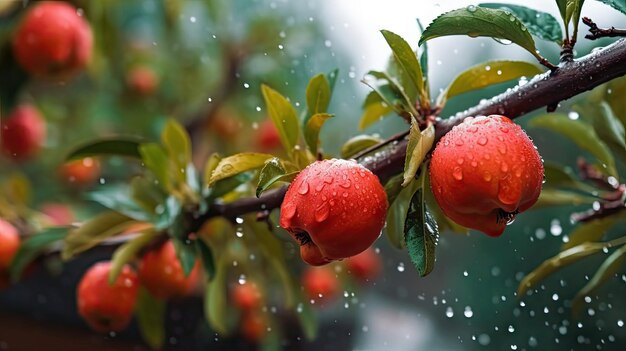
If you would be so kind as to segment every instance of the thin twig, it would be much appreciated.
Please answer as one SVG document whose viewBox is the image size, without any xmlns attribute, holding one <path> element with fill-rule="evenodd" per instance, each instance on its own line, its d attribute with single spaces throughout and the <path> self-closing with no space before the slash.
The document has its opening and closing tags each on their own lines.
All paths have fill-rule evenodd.
<svg viewBox="0 0 626 351">
<path fill-rule="evenodd" d="M 622 29 L 616 29 L 615 27 L 607 28 L 599 28 L 596 23 L 591 20 L 591 19 L 587 17 L 583 17 L 582 22 L 586 25 L 590 27 L 589 30 L 591 32 L 584 37 L 588 39 L 593 40 L 605 37 L 626 37 L 626 30 Z"/>
</svg>

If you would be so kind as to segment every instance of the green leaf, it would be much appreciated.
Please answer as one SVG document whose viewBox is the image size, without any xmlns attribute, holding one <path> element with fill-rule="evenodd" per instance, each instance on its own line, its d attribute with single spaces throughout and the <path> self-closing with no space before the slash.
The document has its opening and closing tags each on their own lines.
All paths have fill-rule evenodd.
<svg viewBox="0 0 626 351">
<path fill-rule="evenodd" d="M 544 128 L 563 135 L 573 141 L 581 148 L 589 152 L 593 155 L 606 166 L 606 170 L 608 174 L 618 178 L 614 159 L 610 151 L 604 142 L 603 143 L 591 127 L 578 120 L 571 120 L 566 115 L 553 113 L 554 114 L 546 114 L 533 118 L 529 124 L 532 127 Z"/>
<path fill-rule="evenodd" d="M 217 167 L 219 163 L 221 160 L 221 156 L 217 153 L 213 153 L 206 161 L 203 173 L 203 183 L 206 187 L 210 184 L 210 180 L 213 172 Z"/>
<path fill-rule="evenodd" d="M 126 216 L 116 212 L 104 212 L 83 223 L 79 228 L 70 231 L 65 240 L 65 244 L 62 253 L 62 258 L 66 260 L 74 256 L 95 246 L 105 240 L 113 236 L 121 233 L 138 222 Z"/>
<path fill-rule="evenodd" d="M 406 188 L 401 186 L 402 177 L 398 176 L 391 179 L 385 186 L 385 190 L 388 197 L 389 208 L 386 219 L 386 225 L 384 229 L 386 236 L 391 244 L 398 249 L 403 249 L 405 245 L 404 227 L 412 196 L 421 186 L 421 182 L 411 182 Z"/>
<path fill-rule="evenodd" d="M 323 125 L 329 118 L 334 117 L 334 115 L 326 113 L 317 113 L 312 116 L 308 120 L 305 126 L 304 134 L 305 140 L 310 150 L 315 156 L 318 152 L 319 144 L 319 137 L 320 131 Z"/>
<path fill-rule="evenodd" d="M 265 165 L 262 169 L 259 176 L 259 181 L 256 190 L 256 196 L 258 197 L 272 185 L 278 181 L 289 182 L 293 180 L 298 173 L 299 172 L 295 172 L 287 173 L 286 169 L 283 166 L 279 158 L 273 158 L 268 160 Z"/>
<path fill-rule="evenodd" d="M 201 238 L 196 240 L 196 244 L 201 261 L 209 281 L 216 275 L 216 269 L 214 256 L 211 248 L 209 244 Z"/>
<path fill-rule="evenodd" d="M 626 15 L 626 1 L 622 0 L 596 0 L 610 6 Z"/>
<path fill-rule="evenodd" d="M 579 190 L 589 193 L 593 193 L 596 189 L 582 182 L 577 180 L 571 168 L 567 167 L 548 161 L 544 162 L 544 175 L 545 181 L 544 188 L 567 188 Z"/>
<path fill-rule="evenodd" d="M 438 226 L 429 212 L 426 207 L 424 199 L 424 182 L 425 176 L 423 173 L 421 177 L 421 188 L 416 191 L 411 198 L 409 210 L 407 214 L 404 229 L 406 245 L 412 262 L 421 276 L 423 277 L 429 274 L 434 267 L 435 259 L 435 248 L 438 235 Z"/>
<path fill-rule="evenodd" d="M 254 178 L 254 172 L 244 172 L 228 178 L 218 181 L 211 187 L 207 197 L 209 202 L 225 195 L 236 189 L 240 185 L 250 181 Z"/>
<path fill-rule="evenodd" d="M 437 99 L 437 106 L 444 106 L 449 98 L 468 92 L 484 88 L 492 85 L 501 83 L 524 76 L 529 77 L 542 73 L 541 69 L 535 65 L 527 62 L 519 61 L 509 61 L 503 60 L 501 61 L 490 61 L 479 64 L 468 69 L 457 76 L 448 87 L 441 92 Z"/>
<path fill-rule="evenodd" d="M 574 206 L 591 204 L 599 199 L 591 196 L 584 195 L 570 191 L 544 187 L 537 201 L 533 206 L 532 209 L 536 209 L 554 206 Z"/>
<path fill-rule="evenodd" d="M 165 151 L 158 143 L 147 143 L 140 145 L 139 150 L 144 164 L 151 172 L 164 190 L 169 192 L 172 188 L 171 180 L 169 172 L 169 160 Z"/>
<path fill-rule="evenodd" d="M 290 155 L 298 141 L 300 128 L 299 123 L 295 109 L 287 99 L 279 93 L 266 85 L 263 84 L 261 88 L 262 92 L 268 111 L 269 115 L 277 129 L 279 133 L 281 141 L 286 150 Z"/>
<path fill-rule="evenodd" d="M 154 229 L 149 229 L 142 232 L 142 233 L 131 240 L 126 242 L 121 246 L 116 249 L 111 259 L 112 265 L 108 280 L 109 284 L 113 284 L 117 279 L 122 270 L 125 265 L 135 259 L 142 248 L 146 247 L 156 237 L 157 233 Z"/>
<path fill-rule="evenodd" d="M 582 308 L 583 303 L 585 296 L 590 296 L 603 284 L 608 280 L 614 277 L 618 273 L 619 273 L 626 263 L 626 246 L 623 246 L 611 254 L 602 264 L 596 272 L 592 279 L 578 292 L 572 301 L 572 310 L 574 315 L 578 314 Z"/>
<path fill-rule="evenodd" d="M 418 115 L 414 104 L 401 87 L 399 83 L 397 82 L 386 73 L 377 71 L 369 71 L 362 82 L 371 88 L 379 97 L 379 99 L 393 109 L 397 114 L 402 115 L 408 113 L 412 114 L 414 117 Z M 373 99 L 368 96 L 368 100 Z"/>
<path fill-rule="evenodd" d="M 237 175 L 241 173 L 259 168 L 264 166 L 265 162 L 274 157 L 270 154 L 256 153 L 240 153 L 221 159 L 220 161 L 212 173 L 209 183 L 211 185 L 218 181 Z"/>
<path fill-rule="evenodd" d="M 396 61 L 413 84 L 413 86 L 420 96 L 420 97 L 424 97 L 424 84 L 421 67 L 416 55 L 407 42 L 400 36 L 387 30 L 380 30 L 386 41 L 392 50 L 393 55 Z"/>
<path fill-rule="evenodd" d="M 335 86 L 339 71 L 339 69 L 335 69 L 331 71 L 326 75 L 327 80 L 329 83 L 330 88 L 331 92 L 331 96 L 334 90 Z"/>
<path fill-rule="evenodd" d="M 196 258 L 197 251 L 193 240 L 184 240 L 178 237 L 172 237 L 172 242 L 174 245 L 177 256 L 183 270 L 185 276 L 189 276 L 191 272 L 196 264 Z"/>
<path fill-rule="evenodd" d="M 152 180 L 141 176 L 133 177 L 130 183 L 129 194 L 133 202 L 143 209 L 144 211 L 153 215 L 156 215 L 157 209 L 161 204 L 165 202 L 166 196 L 162 189 Z"/>
<path fill-rule="evenodd" d="M 221 335 L 227 335 L 231 332 L 232 326 L 230 320 L 233 312 L 229 312 L 229 306 L 226 295 L 226 288 L 228 284 L 227 279 L 227 269 L 229 265 L 228 259 L 226 255 L 222 255 L 217 264 L 215 275 L 211 283 L 207 287 L 205 291 L 204 308 L 206 319 L 214 330 Z"/>
<path fill-rule="evenodd" d="M 384 117 L 388 115 L 394 111 L 393 107 L 382 100 L 381 96 L 375 91 L 371 91 L 368 96 L 363 107 L 364 111 L 360 119 L 359 124 L 359 129 L 362 130 L 379 121 Z"/>
<path fill-rule="evenodd" d="M 326 113 L 331 99 L 331 87 L 329 82 L 324 74 L 318 74 L 309 81 L 306 91 L 307 111 L 307 117 L 304 122 L 306 126 L 309 119 L 316 114 L 322 113 Z"/>
<path fill-rule="evenodd" d="M 568 18 L 567 17 L 567 6 L 568 2 L 571 2 L 571 0 L 556 0 L 557 5 L 566 30 L 566 34 L 568 32 L 568 28 L 570 19 Z"/>
<path fill-rule="evenodd" d="M 183 126 L 173 119 L 168 119 L 161 135 L 161 140 L 168 155 L 170 160 L 172 160 L 175 166 L 174 173 L 179 182 L 184 182 L 186 178 L 186 166 L 192 162 L 191 155 L 191 141 L 189 136 Z"/>
<path fill-rule="evenodd" d="M 165 339 L 165 324 L 166 302 L 158 299 L 151 295 L 145 288 L 141 287 L 139 291 L 136 308 L 136 315 L 139 329 L 143 339 L 152 349 L 157 350 L 162 349 Z"/>
<path fill-rule="evenodd" d="M 52 244 L 65 238 L 69 232 L 69 228 L 57 227 L 46 229 L 33 236 L 32 236 L 21 242 L 18 250 L 12 260 L 9 269 L 9 273 L 13 282 L 15 282 L 19 280 L 25 268 L 41 253 L 47 250 Z"/>
<path fill-rule="evenodd" d="M 428 80 L 428 46 L 426 42 L 418 48 L 419 60 L 423 77 L 425 82 L 429 81 Z M 420 35 L 424 32 L 424 28 L 420 20 L 416 19 L 418 26 L 420 30 Z M 425 92 L 428 93 L 428 87 L 425 83 Z"/>
<path fill-rule="evenodd" d="M 561 252 L 551 258 L 546 260 L 531 272 L 524 277 L 520 283 L 517 290 L 517 296 L 520 297 L 524 296 L 527 290 L 535 286 L 541 281 L 558 270 L 566 266 L 573 264 L 579 260 L 594 254 L 600 251 L 605 247 L 605 243 L 584 243 Z"/>
<path fill-rule="evenodd" d="M 511 22 L 511 16 L 502 10 L 484 8 L 471 5 L 466 8 L 457 9 L 443 14 L 434 20 L 426 29 L 422 34 L 419 43 L 420 45 L 426 41 L 439 37 L 454 35 L 467 35 L 471 37 L 491 37 L 497 39 L 510 41 L 524 48 L 534 56 L 540 58 L 536 51 L 535 42 L 525 26 L 516 18 Z"/>
<path fill-rule="evenodd" d="M 139 148 L 141 141 L 137 139 L 123 138 L 118 138 L 114 139 L 100 139 L 81 146 L 72 151 L 67 155 L 66 160 L 82 159 L 86 157 L 101 156 L 122 156 L 140 159 L 141 157 L 139 150 Z"/>
<path fill-rule="evenodd" d="M 616 216 L 610 216 L 604 218 L 596 219 L 591 221 L 578 224 L 568 235 L 569 241 L 563 244 L 561 250 L 566 250 L 586 242 L 595 242 L 601 240 L 612 227 L 621 219 Z"/>
<path fill-rule="evenodd" d="M 482 3 L 478 5 L 483 7 L 508 11 L 520 20 L 528 29 L 530 33 L 542 39 L 555 42 L 559 45 L 564 37 L 559 22 L 551 14 L 535 10 L 524 6 L 502 3 Z"/>
<path fill-rule="evenodd" d="M 595 131 L 600 138 L 602 140 L 606 142 L 608 146 L 612 147 L 621 158 L 626 158 L 626 132 L 624 126 L 614 113 L 610 105 L 605 101 L 600 102 L 598 111 L 592 123 Z"/>
<path fill-rule="evenodd" d="M 341 150 L 341 158 L 348 159 L 362 151 L 368 148 L 378 144 L 384 141 L 380 138 L 375 136 L 365 135 L 358 135 L 351 138 L 342 145 Z"/>
<path fill-rule="evenodd" d="M 573 38 L 575 38 L 577 33 L 581 13 L 583 4 L 584 4 L 584 0 L 568 0 L 566 12 L 567 17 L 572 19 L 574 29 L 573 33 Z"/>
<path fill-rule="evenodd" d="M 405 160 L 405 165 L 404 169 L 402 186 L 408 185 L 414 178 L 418 169 L 423 162 L 427 153 L 429 152 L 433 144 L 435 135 L 434 127 L 432 124 L 422 131 L 419 130 L 416 120 L 412 118 L 410 131 Z"/>
<path fill-rule="evenodd" d="M 147 212 L 137 204 L 133 198 L 130 186 L 121 184 L 118 185 L 112 185 L 98 188 L 98 189 L 85 194 L 85 198 L 96 202 L 107 208 L 120 213 L 138 221 L 150 222 L 153 218 L 152 214 Z"/>
</svg>

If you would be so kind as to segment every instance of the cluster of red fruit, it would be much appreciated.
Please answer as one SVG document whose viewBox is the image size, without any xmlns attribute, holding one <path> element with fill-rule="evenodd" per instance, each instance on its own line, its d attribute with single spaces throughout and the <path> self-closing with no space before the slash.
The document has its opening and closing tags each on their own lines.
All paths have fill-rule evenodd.
<svg viewBox="0 0 626 351">
<path fill-rule="evenodd" d="M 139 262 L 137 272 L 129 265 L 125 265 L 114 283 L 109 285 L 109 276 L 113 265 L 110 261 L 97 263 L 87 270 L 79 283 L 77 291 L 77 304 L 79 313 L 94 330 L 102 332 L 121 331 L 127 327 L 132 318 L 140 286 L 144 287 L 156 298 L 164 300 L 185 296 L 191 293 L 198 284 L 199 280 L 199 265 L 195 266 L 189 275 L 185 276 L 183 269 L 178 260 L 174 246 L 170 240 L 159 247 L 146 253 Z"/>
</svg>

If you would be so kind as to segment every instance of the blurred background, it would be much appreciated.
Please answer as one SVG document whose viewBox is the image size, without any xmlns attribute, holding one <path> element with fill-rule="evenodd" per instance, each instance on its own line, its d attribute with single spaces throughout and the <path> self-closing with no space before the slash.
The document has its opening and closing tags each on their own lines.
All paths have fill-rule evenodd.
<svg viewBox="0 0 626 351">
<path fill-rule="evenodd" d="M 39 158 L 18 164 L 4 158 L 0 159 L 0 180 L 25 179 L 31 184 L 30 205 L 37 210 L 50 203 L 69 203 L 77 220 L 87 219 L 102 208 L 84 200 L 82 193 L 108 184 L 123 182 L 142 170 L 113 157 L 103 162 L 98 179 L 79 185 L 58 171 L 67 152 L 96 136 L 129 135 L 156 140 L 167 118 L 172 117 L 193 128 L 194 156 L 199 165 L 213 152 L 263 151 L 257 139 L 267 114 L 259 88 L 264 82 L 288 97 L 298 107 L 304 104 L 304 94 L 309 77 L 339 68 L 339 76 L 329 110 L 337 116 L 323 126 L 321 138 L 324 151 L 336 157 L 345 140 L 357 134 L 362 102 L 370 89 L 360 82 L 369 69 L 384 70 L 391 53 L 379 30 L 388 29 L 402 36 L 415 48 L 420 33 L 416 18 L 425 26 L 442 12 L 473 4 L 467 1 L 361 1 L 217 0 L 195 1 L 169 0 L 99 1 L 71 0 L 93 27 L 95 41 L 94 56 L 86 71 L 67 81 L 27 80 L 23 77 L 1 82 L 0 118 L 5 118 L 16 104 L 27 102 L 36 105 L 48 123 L 48 137 Z M 559 250 L 572 226 L 569 217 L 575 207 L 536 210 L 520 215 L 501 238 L 494 239 L 473 231 L 469 236 L 441 233 L 435 269 L 428 277 L 420 278 L 405 252 L 394 249 L 383 236 L 374 244 L 385 265 L 379 278 L 360 287 L 347 288 L 340 298 L 318 311 L 321 328 L 317 341 L 308 342 L 296 335 L 280 341 L 284 349 L 358 350 L 623 350 L 626 343 L 626 274 L 610 282 L 599 291 L 580 320 L 571 320 L 568 303 L 604 258 L 595 256 L 559 272 L 542 283 L 538 292 L 520 299 L 514 294 L 522 276 Z M 127 333 L 103 336 L 90 333 L 75 313 L 73 288 L 87 265 L 112 254 L 104 248 L 67 263 L 49 259 L 45 269 L 0 294 L 0 350 L 32 350 L 27 330 L 56 330 L 57 335 L 73 335 L 90 347 L 145 349 L 134 327 Z M 486 60 L 507 59 L 534 61 L 531 55 L 514 45 L 502 45 L 488 38 L 449 37 L 429 41 L 430 83 L 434 95 L 465 69 Z M 168 307 L 168 350 L 254 348 L 218 337 L 204 323 L 196 300 Z M 0 34 L 2 78 L 17 69 L 8 54 L 12 34 L 29 1 L 0 0 Z M 532 129 L 527 130 L 544 158 L 574 167 L 577 157 L 570 142 Z M 626 17 L 599 2 L 587 1 L 582 12 L 601 26 L 626 27 Z M 517 84 L 512 82 L 457 97 L 447 105 L 442 117 L 451 115 Z M 363 131 L 384 138 L 407 128 L 400 118 L 388 118 Z M 551 13 L 558 18 L 558 8 L 553 1 L 508 1 Z M 579 57 L 613 40 L 589 41 L 581 37 L 576 51 Z M 552 43 L 538 41 L 540 53 L 557 63 L 560 48 Z M 71 350 L 71 338 L 59 338 L 51 349 Z M 149 71 L 150 78 L 132 78 L 138 68 Z M 558 110 L 568 112 L 569 102 L 564 102 Z M 525 127 L 527 118 L 517 120 Z"/>
</svg>

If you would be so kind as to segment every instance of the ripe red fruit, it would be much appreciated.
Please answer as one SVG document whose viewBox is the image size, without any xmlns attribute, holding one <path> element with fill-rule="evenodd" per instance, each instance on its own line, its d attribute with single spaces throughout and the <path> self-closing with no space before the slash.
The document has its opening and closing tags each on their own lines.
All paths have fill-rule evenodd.
<svg viewBox="0 0 626 351">
<path fill-rule="evenodd" d="M 155 73 L 151 68 L 142 66 L 138 66 L 130 70 L 127 77 L 127 84 L 131 91 L 143 96 L 148 96 L 154 93 L 158 87 L 159 81 L 158 77 Z"/>
<path fill-rule="evenodd" d="M 304 272 L 302 278 L 302 285 L 308 298 L 319 301 L 319 300 L 328 301 L 336 297 L 339 291 L 340 284 L 336 274 L 332 268 L 328 267 L 308 267 Z"/>
<path fill-rule="evenodd" d="M 284 228 L 299 242 L 302 259 L 312 265 L 321 265 L 358 254 L 370 246 L 378 237 L 384 224 L 388 205 L 385 192 L 377 177 L 367 169 L 353 161 L 334 159 L 314 162 L 300 172 L 288 189 L 281 207 L 280 218 L 280 225 Z"/>
<path fill-rule="evenodd" d="M 160 247 L 145 254 L 140 261 L 138 273 L 142 284 L 154 297 L 162 299 L 167 299 L 175 297 L 182 297 L 188 295 L 198 282 L 200 266 L 197 262 L 190 274 L 186 277 L 179 261 L 172 241 L 168 241 Z"/>
<path fill-rule="evenodd" d="M 9 267 L 13 258 L 18 250 L 20 245 L 20 238 L 17 229 L 10 223 L 0 218 L 0 272 L 6 271 Z"/>
<path fill-rule="evenodd" d="M 541 158 L 532 142 L 521 128 L 506 117 L 497 115 L 465 119 L 460 125 L 456 126 L 439 141 L 433 153 L 430 168 L 430 179 L 435 199 L 445 214 L 460 225 L 479 230 L 491 236 L 501 235 L 506 225 L 514 219 L 515 215 L 528 209 L 536 202 L 540 193 L 543 180 L 543 167 Z"/>
<path fill-rule="evenodd" d="M 238 284 L 234 286 L 231 290 L 231 298 L 235 306 L 242 310 L 246 311 L 254 309 L 257 307 L 259 307 L 262 301 L 262 297 L 261 293 L 259 289 L 255 283 L 247 282 L 243 284 Z"/>
<path fill-rule="evenodd" d="M 100 177 L 101 171 L 100 162 L 94 158 L 88 157 L 86 158 L 67 162 L 61 166 L 59 171 L 62 179 L 72 184 L 83 186 L 92 185 Z"/>
<path fill-rule="evenodd" d="M 74 214 L 70 207 L 64 204 L 58 203 L 46 203 L 41 206 L 41 212 L 47 216 L 52 225 L 59 226 L 68 225 L 72 223 L 75 219 Z"/>
<path fill-rule="evenodd" d="M 382 268 L 382 264 L 380 256 L 371 247 L 359 254 L 348 258 L 343 261 L 349 273 L 361 282 L 366 282 L 373 279 L 378 276 Z"/>
<path fill-rule="evenodd" d="M 267 152 L 275 150 L 281 146 L 281 142 L 279 133 L 274 124 L 271 120 L 265 118 L 259 125 L 257 133 L 257 137 L 256 142 L 257 146 L 260 151 Z"/>
<path fill-rule="evenodd" d="M 33 4 L 26 14 L 17 29 L 14 37 L 13 46 L 14 54 L 18 62 L 26 71 L 35 76 L 54 78 L 66 77 L 76 72 L 84 67 L 91 57 L 93 42 L 91 30 L 88 23 L 78 14 L 77 9 L 65 2 L 55 1 L 43 1 Z"/>
<path fill-rule="evenodd" d="M 131 321 L 138 294 L 139 283 L 137 275 L 128 265 L 124 266 L 114 284 L 109 285 L 108 280 L 112 265 L 108 261 L 95 264 L 83 275 L 77 289 L 77 303 L 79 314 L 89 325 L 94 330 L 100 332 L 120 331 L 126 328 Z"/>
<path fill-rule="evenodd" d="M 1 120 L 1 134 L 0 143 L 3 153 L 15 160 L 20 161 L 32 157 L 38 153 L 42 147 L 46 137 L 46 122 L 37 110 L 33 106 L 27 105 L 22 105 L 14 109 L 7 120 Z"/>
<path fill-rule="evenodd" d="M 256 343 L 260 342 L 267 333 L 267 329 L 266 322 L 262 315 L 258 312 L 254 311 L 249 311 L 242 314 L 241 325 L 241 332 L 245 339 L 252 343 Z"/>
</svg>

